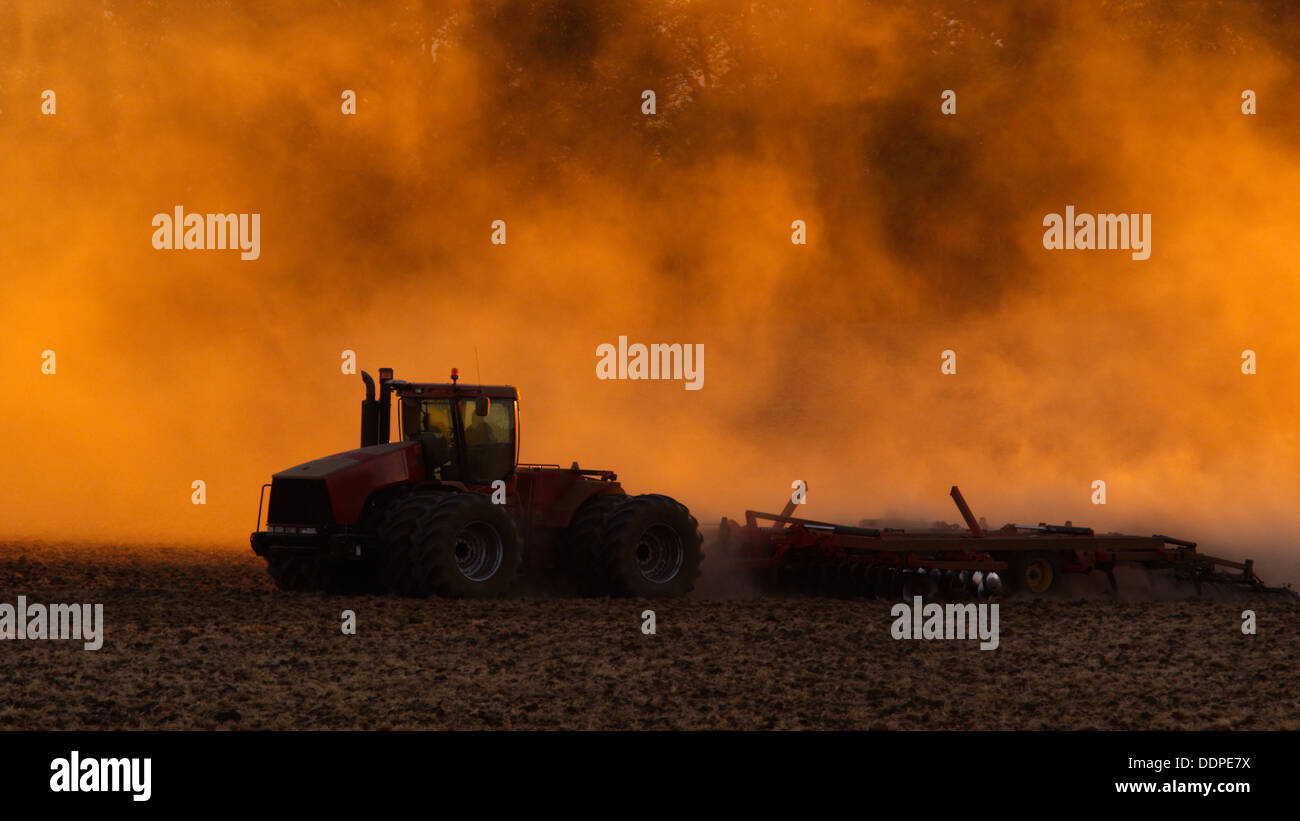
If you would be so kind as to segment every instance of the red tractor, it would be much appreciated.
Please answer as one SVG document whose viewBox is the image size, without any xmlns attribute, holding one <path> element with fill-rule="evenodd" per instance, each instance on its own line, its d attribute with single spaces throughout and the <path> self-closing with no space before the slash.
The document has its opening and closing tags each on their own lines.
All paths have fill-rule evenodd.
<svg viewBox="0 0 1300 821">
<path fill-rule="evenodd" d="M 301 464 L 273 475 L 265 528 L 250 535 L 253 552 L 267 560 L 269 572 L 279 589 L 291 591 L 378 590 L 413 596 L 488 597 L 515 590 L 522 577 L 561 577 L 575 580 L 578 590 L 593 595 L 676 597 L 689 592 L 700 572 L 702 539 L 696 519 L 679 503 L 661 494 L 627 495 L 612 471 L 518 463 L 518 395 L 514 386 L 460 386 L 455 368 L 450 383 L 417 383 L 394 379 L 392 368 L 381 368 L 377 397 L 374 379 L 363 371 L 366 393 L 361 412 L 361 447 Z M 400 441 L 389 442 L 394 394 L 401 431 Z"/>
</svg>

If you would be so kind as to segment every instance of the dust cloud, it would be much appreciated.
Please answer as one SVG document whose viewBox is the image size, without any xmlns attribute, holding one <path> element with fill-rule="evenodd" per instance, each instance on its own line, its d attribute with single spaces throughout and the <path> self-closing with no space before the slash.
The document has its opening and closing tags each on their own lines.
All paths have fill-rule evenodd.
<svg viewBox="0 0 1300 821">
<path fill-rule="evenodd" d="M 206 541 L 241 548 L 256 515 L 258 488 L 275 469 L 355 446 L 360 378 L 340 374 L 340 352 L 355 349 L 363 368 L 393 365 L 399 377 L 441 381 L 454 365 L 469 379 L 520 387 L 524 459 L 616 469 L 629 489 L 676 495 L 704 521 L 781 507 L 795 478 L 809 482 L 808 516 L 833 520 L 895 515 L 953 521 L 946 489 L 955 482 L 989 523 L 1070 520 L 1096 528 L 1191 537 L 1229 556 L 1253 552 L 1267 581 L 1297 580 L 1299 280 L 1291 273 L 1299 182 L 1294 95 L 1300 13 L 1291 4 L 1011 3 L 467 2 L 265 3 L 105 2 L 93 12 L 31 0 L 0 8 L 0 363 L 0 409 L 10 429 L 0 456 L 0 517 L 13 537 Z M 179 204 L 189 212 L 261 213 L 261 259 L 241 262 L 236 251 L 154 251 L 150 218 Z M 1152 256 L 1044 250 L 1042 218 L 1069 205 L 1081 212 L 1153 214 Z M 686 392 L 680 382 L 597 381 L 596 347 L 618 339 L 705 345 L 704 390 Z M 957 352 L 957 375 L 939 374 L 941 351 Z M 1094 479 L 1107 481 L 1107 506 L 1089 503 Z M 957 115 L 940 115 L 943 90 L 957 91 Z M 357 115 L 340 113 L 342 90 L 357 91 Z M 488 242 L 495 219 L 507 221 L 507 245 Z M 57 114 L 40 114 L 42 90 L 57 92 Z M 190 504 L 193 480 L 207 482 L 207 505 Z M 1244 349 L 1258 353 L 1258 374 L 1240 373 Z M 57 352 L 57 376 L 39 372 L 45 349 Z M 1241 114 L 1242 90 L 1257 93 L 1258 114 Z M 807 245 L 790 243 L 792 221 L 807 223 Z M 643 90 L 657 92 L 657 114 L 641 114 Z"/>
</svg>

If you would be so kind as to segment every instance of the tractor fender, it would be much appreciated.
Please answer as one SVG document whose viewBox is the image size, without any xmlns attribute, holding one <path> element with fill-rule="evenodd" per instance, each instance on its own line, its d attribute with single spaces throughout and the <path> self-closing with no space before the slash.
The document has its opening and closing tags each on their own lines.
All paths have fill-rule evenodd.
<svg viewBox="0 0 1300 821">
<path fill-rule="evenodd" d="M 578 509 L 591 498 L 606 493 L 612 493 L 622 496 L 626 495 L 622 488 L 616 484 L 583 478 L 579 478 L 560 494 L 551 510 L 552 524 L 566 528 L 571 522 Z"/>
</svg>

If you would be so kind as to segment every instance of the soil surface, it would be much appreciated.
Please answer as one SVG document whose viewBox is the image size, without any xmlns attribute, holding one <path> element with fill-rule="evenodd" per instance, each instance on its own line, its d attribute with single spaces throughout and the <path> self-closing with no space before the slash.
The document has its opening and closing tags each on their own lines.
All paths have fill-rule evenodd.
<svg viewBox="0 0 1300 821">
<path fill-rule="evenodd" d="M 262 561 L 246 550 L 117 545 L 23 544 L 0 544 L 0 603 L 102 603 L 106 626 L 102 649 L 87 652 L 80 641 L 0 640 L 0 726 L 9 729 L 1112 729 L 1300 729 L 1300 603 L 1279 597 L 1211 600 L 1124 601 L 1102 595 L 1000 603 L 1000 647 L 982 652 L 976 640 L 894 640 L 889 602 L 747 596 L 705 585 L 698 597 L 668 601 L 545 598 L 469 601 L 275 592 Z M 1257 635 L 1242 635 L 1242 609 L 1257 613 Z M 356 635 L 341 633 L 343 610 L 356 613 Z M 642 613 L 655 610 L 657 634 L 642 634 Z"/>
</svg>

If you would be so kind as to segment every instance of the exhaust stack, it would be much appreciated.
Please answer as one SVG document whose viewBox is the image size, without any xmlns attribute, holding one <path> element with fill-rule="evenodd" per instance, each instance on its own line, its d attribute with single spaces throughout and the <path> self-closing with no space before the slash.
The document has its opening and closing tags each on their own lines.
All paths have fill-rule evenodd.
<svg viewBox="0 0 1300 821">
<path fill-rule="evenodd" d="M 361 375 L 366 387 L 366 397 L 362 400 L 361 419 L 361 447 L 366 447 L 390 443 L 391 393 L 394 372 L 392 368 L 379 368 L 378 399 L 376 395 L 376 385 L 374 379 L 366 372 L 362 370 Z"/>
<path fill-rule="evenodd" d="M 361 375 L 366 387 L 366 397 L 362 400 L 361 413 L 361 426 L 360 447 L 368 447 L 378 444 L 378 423 L 380 412 L 380 404 L 375 397 L 375 384 L 373 378 L 366 372 L 362 370 Z"/>
<path fill-rule="evenodd" d="M 390 440 L 391 398 L 391 384 L 395 373 L 391 367 L 381 367 L 379 371 L 380 385 L 377 438 L 379 444 L 387 444 Z"/>
</svg>

